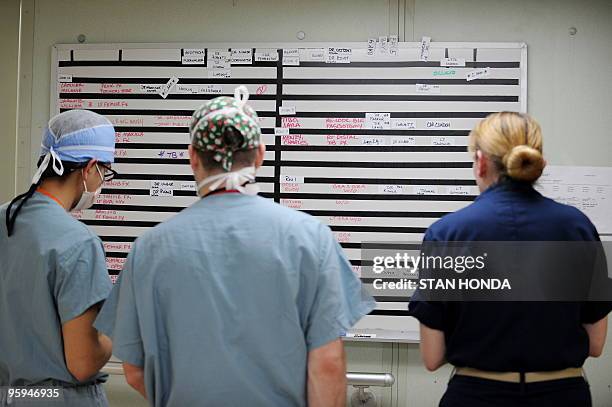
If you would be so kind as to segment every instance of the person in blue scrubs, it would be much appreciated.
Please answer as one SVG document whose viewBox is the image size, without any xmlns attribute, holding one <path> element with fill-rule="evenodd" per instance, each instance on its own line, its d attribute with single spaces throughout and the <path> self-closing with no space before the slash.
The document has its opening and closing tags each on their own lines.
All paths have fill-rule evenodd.
<svg viewBox="0 0 612 407">
<path fill-rule="evenodd" d="M 62 113 L 50 120 L 42 141 L 42 151 L 38 169 L 28 191 L 0 207 L 0 361 L 0 406 L 38 405 L 42 406 L 97 407 L 108 405 L 102 384 L 106 376 L 98 372 L 111 356 L 111 343 L 109 338 L 98 333 L 92 326 L 100 306 L 108 296 L 112 286 L 108 274 L 102 242 L 88 227 L 74 218 L 68 211 L 84 209 L 92 205 L 105 179 L 110 179 L 112 172 L 110 166 L 113 161 L 115 133 L 112 124 L 104 117 L 90 111 L 75 110 Z M 50 392 L 28 400 L 16 396 L 9 386 L 56 388 L 59 392 Z"/>
<path fill-rule="evenodd" d="M 478 302 L 426 301 L 417 292 L 409 304 L 409 313 L 421 322 L 421 352 L 426 367 L 433 371 L 448 362 L 457 368 L 439 405 L 444 407 L 465 406 L 474 407 L 487 406 L 532 406 L 579 407 L 591 405 L 590 391 L 581 368 L 587 357 L 598 357 L 602 352 L 607 330 L 607 315 L 612 308 L 610 302 Z M 423 242 L 516 241 L 599 241 L 597 229 L 579 210 L 544 197 L 531 186 L 541 176 L 545 163 L 542 154 L 542 137 L 540 128 L 536 121 L 527 115 L 513 112 L 502 112 L 490 115 L 476 126 L 470 135 L 470 149 L 474 154 L 474 172 L 481 194 L 472 204 L 435 222 L 426 232 Z"/>
<path fill-rule="evenodd" d="M 311 216 L 285 207 L 256 195 L 255 171 L 263 162 L 265 151 L 256 113 L 246 104 L 248 93 L 245 87 L 238 87 L 234 98 L 224 97 L 213 99 L 195 112 L 190 128 L 192 143 L 188 150 L 200 200 L 168 221 L 153 228 L 137 239 L 109 299 L 104 306 L 94 326 L 113 338 L 113 354 L 123 361 L 127 382 L 147 398 L 151 406 L 298 407 L 307 406 L 345 407 L 346 400 L 345 357 L 340 335 L 373 309 L 374 302 L 365 292 L 329 228 Z"/>
</svg>

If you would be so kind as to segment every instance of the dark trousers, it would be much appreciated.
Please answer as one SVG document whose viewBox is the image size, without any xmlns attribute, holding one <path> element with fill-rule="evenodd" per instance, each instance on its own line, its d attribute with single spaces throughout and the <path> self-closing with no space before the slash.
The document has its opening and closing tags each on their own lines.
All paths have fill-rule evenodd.
<svg viewBox="0 0 612 407">
<path fill-rule="evenodd" d="M 465 376 L 454 375 L 449 382 L 447 390 L 440 402 L 439 407 L 550 407 L 592 407 L 589 385 L 583 378 L 572 378 L 532 383 L 510 383 Z"/>
</svg>

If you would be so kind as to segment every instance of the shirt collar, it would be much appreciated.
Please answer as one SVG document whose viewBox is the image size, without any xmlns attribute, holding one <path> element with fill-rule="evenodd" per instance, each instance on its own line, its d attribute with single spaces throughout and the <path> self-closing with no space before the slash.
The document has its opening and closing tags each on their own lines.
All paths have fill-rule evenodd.
<svg viewBox="0 0 612 407">
<path fill-rule="evenodd" d="M 503 191 L 512 191 L 529 194 L 538 193 L 533 187 L 532 183 L 518 181 L 507 178 L 501 178 L 497 182 L 488 187 L 485 191 L 481 192 L 480 195 L 474 200 L 477 200 L 495 193 Z"/>
</svg>

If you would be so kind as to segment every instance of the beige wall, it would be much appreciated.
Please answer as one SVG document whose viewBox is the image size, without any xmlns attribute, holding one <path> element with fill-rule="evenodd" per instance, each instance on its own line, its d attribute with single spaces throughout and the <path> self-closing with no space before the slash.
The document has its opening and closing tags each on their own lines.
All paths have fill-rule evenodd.
<svg viewBox="0 0 612 407">
<path fill-rule="evenodd" d="M 18 157 L 18 189 L 25 189 L 31 175 L 39 150 L 40 135 L 49 116 L 49 77 L 51 46 L 56 43 L 75 43 L 78 34 L 85 34 L 88 43 L 125 42 L 295 41 L 298 29 L 306 33 L 306 41 L 365 41 L 368 37 L 389 34 L 399 34 L 402 41 L 417 41 L 425 34 L 437 41 L 525 41 L 528 45 L 528 111 L 541 122 L 545 137 L 545 153 L 550 164 L 573 165 L 612 165 L 612 137 L 608 136 L 612 125 L 609 96 L 612 92 L 612 81 L 607 80 L 612 54 L 609 41 L 612 36 L 612 2 L 608 0 L 512 0 L 337 0 L 333 1 L 315 0 L 170 0 L 107 0 L 103 2 L 91 0 L 23 0 L 25 21 L 22 37 L 22 68 L 27 80 L 22 84 L 19 141 L 23 148 Z M 570 27 L 578 28 L 575 36 L 568 35 Z"/>
<path fill-rule="evenodd" d="M 435 41 L 525 41 L 528 45 L 528 109 L 542 124 L 545 135 L 545 153 L 552 164 L 612 166 L 612 101 L 612 81 L 608 79 L 612 60 L 612 2 L 608 0 L 298 0 L 128 0 L 22 0 L 24 7 L 22 30 L 19 129 L 18 139 L 21 147 L 15 164 L 14 126 L 15 96 L 15 57 L 17 23 L 14 17 L 17 0 L 0 0 L 0 30 L 10 32 L 0 37 L 0 49 L 3 59 L 0 78 L 2 91 L 0 169 L 0 197 L 10 196 L 6 188 L 12 188 L 12 172 L 17 164 L 19 190 L 26 188 L 39 149 L 41 132 L 49 116 L 50 64 L 51 46 L 56 43 L 75 43 L 79 34 L 86 34 L 88 43 L 131 42 L 294 41 L 297 30 L 306 31 L 306 41 L 365 41 L 368 37 L 398 33 L 401 40 L 412 41 L 428 34 Z M 386 407 L 406 406 L 425 407 L 436 405 L 444 390 L 449 371 L 446 367 L 433 375 L 422 368 L 417 345 L 368 343 L 348 345 L 349 370 L 391 372 L 396 375 L 397 383 L 392 389 L 375 391 Z M 607 350 L 602 358 L 590 360 L 587 365 L 596 407 L 612 405 L 612 341 L 608 341 Z M 121 377 L 113 377 L 107 387 L 112 406 L 144 406 L 136 394 L 128 389 Z M 569 27 L 577 27 L 577 36 L 569 36 Z"/>
<path fill-rule="evenodd" d="M 1 58 L 0 69 L 0 190 L 0 203 L 5 202 L 13 197 L 15 193 L 16 147 L 17 91 L 18 71 L 19 19 L 20 4 L 19 0 L 1 0 L 0 5 L 0 54 Z"/>
</svg>

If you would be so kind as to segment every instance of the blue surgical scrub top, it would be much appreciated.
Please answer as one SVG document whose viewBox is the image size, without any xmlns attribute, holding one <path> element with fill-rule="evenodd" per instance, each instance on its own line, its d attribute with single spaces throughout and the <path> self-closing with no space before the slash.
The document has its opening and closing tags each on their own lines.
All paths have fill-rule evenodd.
<svg viewBox="0 0 612 407">
<path fill-rule="evenodd" d="M 454 366 L 475 368 L 490 371 L 528 372 L 557 370 L 582 366 L 589 353 L 589 340 L 582 323 L 593 323 L 605 317 L 612 309 L 612 304 L 608 302 L 432 302 L 418 300 L 418 292 L 409 303 L 409 313 L 426 326 L 444 332 L 446 343 L 446 360 Z M 543 196 L 529 184 L 509 180 L 505 180 L 488 188 L 470 205 L 435 222 L 426 232 L 424 240 L 444 242 L 457 241 L 599 241 L 599 236 L 596 229 L 587 217 L 576 208 L 556 202 Z"/>
<path fill-rule="evenodd" d="M 168 221 L 148 231 L 136 241 L 110 297 L 103 308 L 95 324 L 98 329 L 112 336 L 115 356 L 123 361 L 144 368 L 146 391 L 151 405 L 168 407 L 201 406 L 260 406 L 273 407 L 305 406 L 307 353 L 334 340 L 374 308 L 374 302 L 365 292 L 329 228 L 311 216 L 279 205 L 265 198 L 234 193 L 222 193 L 206 197 Z"/>
<path fill-rule="evenodd" d="M 66 366 L 61 328 L 63 324 L 79 316 L 92 306 L 105 300 L 111 291 L 112 284 L 108 275 L 102 242 L 87 226 L 75 219 L 51 198 L 36 192 L 23 206 L 16 219 L 13 235 L 9 238 L 4 220 L 7 204 L 0 207 L 0 302 L 0 386 L 37 384 L 42 381 L 51 380 L 71 384 L 79 383 L 70 373 Z M 99 374 L 86 382 L 97 382 L 107 375 Z"/>
</svg>

